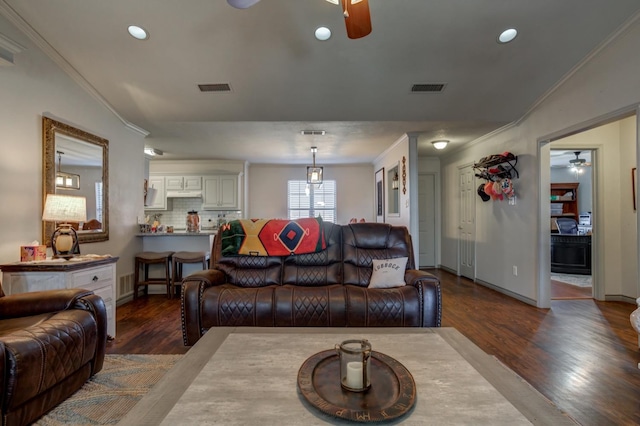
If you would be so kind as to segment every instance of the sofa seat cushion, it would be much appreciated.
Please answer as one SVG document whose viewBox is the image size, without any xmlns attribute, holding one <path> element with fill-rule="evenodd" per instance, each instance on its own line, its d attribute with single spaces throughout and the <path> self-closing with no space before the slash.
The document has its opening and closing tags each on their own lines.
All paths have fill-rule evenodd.
<svg viewBox="0 0 640 426">
<path fill-rule="evenodd" d="M 276 288 L 274 296 L 275 306 L 275 325 L 285 327 L 339 327 L 346 326 L 346 294 L 344 286 L 339 284 L 316 287 L 304 287 L 296 285 L 286 285 Z"/>
<path fill-rule="evenodd" d="M 5 404 L 8 409 L 19 406 L 63 381 L 89 363 L 95 356 L 98 332 L 96 323 L 89 311 L 69 310 L 55 313 L 47 318 L 39 315 L 39 320 L 26 328 L 2 335 L 5 351 L 5 375 L 8 379 L 5 385 Z M 87 368 L 87 378 L 92 372 Z M 15 320 L 2 320 L 10 323 Z M 4 331 L 8 330 L 11 326 L 5 328 L 3 324 Z"/>
<path fill-rule="evenodd" d="M 422 298 L 417 287 L 411 286 L 406 286 L 384 289 L 374 289 L 351 285 L 345 285 L 347 300 L 347 325 L 353 327 L 420 327 L 422 320 L 420 316 L 421 309 L 420 305 Z"/>
<path fill-rule="evenodd" d="M 230 284 L 223 284 L 205 289 L 202 296 L 202 327 L 206 329 L 216 326 L 274 326 L 273 301 L 274 285 L 258 287 L 241 287 Z"/>
</svg>

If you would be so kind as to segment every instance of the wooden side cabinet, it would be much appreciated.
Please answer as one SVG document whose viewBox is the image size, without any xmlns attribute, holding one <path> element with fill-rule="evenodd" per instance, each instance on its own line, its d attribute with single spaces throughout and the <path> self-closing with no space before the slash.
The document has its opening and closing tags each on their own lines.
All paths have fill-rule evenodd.
<svg viewBox="0 0 640 426">
<path fill-rule="evenodd" d="M 108 335 L 115 338 L 116 332 L 115 320 L 116 292 L 116 263 L 119 257 L 112 257 L 95 260 L 56 262 L 52 261 L 34 262 L 22 262 L 0 265 L 2 272 L 2 284 L 5 294 L 9 295 L 18 293 L 69 288 L 83 288 L 92 291 L 103 299 L 107 310 L 108 326 Z"/>
</svg>

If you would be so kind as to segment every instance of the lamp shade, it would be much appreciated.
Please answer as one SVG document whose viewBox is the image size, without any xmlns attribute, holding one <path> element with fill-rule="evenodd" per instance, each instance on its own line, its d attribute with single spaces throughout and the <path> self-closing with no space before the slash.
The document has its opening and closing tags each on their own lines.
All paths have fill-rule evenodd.
<svg viewBox="0 0 640 426">
<path fill-rule="evenodd" d="M 307 169 L 307 183 L 310 184 L 321 184 L 323 181 L 323 167 L 308 166 Z"/>
<path fill-rule="evenodd" d="M 47 194 L 42 219 L 43 221 L 60 222 L 82 222 L 86 221 L 86 198 L 79 196 L 73 196 L 53 194 Z"/>
</svg>

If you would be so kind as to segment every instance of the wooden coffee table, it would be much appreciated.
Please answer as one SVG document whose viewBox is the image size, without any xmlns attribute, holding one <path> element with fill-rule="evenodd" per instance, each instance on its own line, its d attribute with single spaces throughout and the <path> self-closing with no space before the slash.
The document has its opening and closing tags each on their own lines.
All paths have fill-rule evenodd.
<svg viewBox="0 0 640 426">
<path fill-rule="evenodd" d="M 576 425 L 574 421 L 562 412 L 513 372 L 491 356 L 486 354 L 456 330 L 452 328 L 224 328 L 210 329 L 140 402 L 127 415 L 119 425 L 147 425 L 258 424 L 262 425 L 315 424 L 345 424 L 343 420 L 328 416 L 307 403 L 297 390 L 297 373 L 304 360 L 319 352 L 330 349 L 343 340 L 366 338 L 371 342 L 373 349 L 397 360 L 409 370 L 415 380 L 417 395 L 414 408 L 399 421 L 404 424 L 433 424 Z"/>
</svg>

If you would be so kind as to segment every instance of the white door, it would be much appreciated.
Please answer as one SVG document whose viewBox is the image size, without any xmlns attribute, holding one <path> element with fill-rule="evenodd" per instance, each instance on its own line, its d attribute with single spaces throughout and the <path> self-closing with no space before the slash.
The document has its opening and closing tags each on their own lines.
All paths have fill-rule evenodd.
<svg viewBox="0 0 640 426">
<path fill-rule="evenodd" d="M 436 214 L 435 181 L 435 175 L 431 174 L 419 174 L 418 190 L 419 210 L 419 267 L 436 267 Z"/>
<path fill-rule="evenodd" d="M 475 280 L 475 202 L 477 194 L 476 187 L 476 182 L 472 165 L 459 169 L 459 187 L 461 204 L 460 205 L 459 238 L 459 266 L 458 264 L 459 275 Z"/>
</svg>

